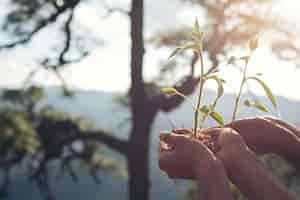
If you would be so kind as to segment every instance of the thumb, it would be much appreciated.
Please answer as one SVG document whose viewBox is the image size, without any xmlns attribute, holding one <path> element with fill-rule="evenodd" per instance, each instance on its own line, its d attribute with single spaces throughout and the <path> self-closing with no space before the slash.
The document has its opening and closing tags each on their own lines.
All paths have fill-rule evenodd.
<svg viewBox="0 0 300 200">
<path fill-rule="evenodd" d="M 180 145 L 182 142 L 182 138 L 184 137 L 185 139 L 185 136 L 179 135 L 172 133 L 161 133 L 160 135 L 160 139 L 164 142 L 175 147 Z"/>
</svg>

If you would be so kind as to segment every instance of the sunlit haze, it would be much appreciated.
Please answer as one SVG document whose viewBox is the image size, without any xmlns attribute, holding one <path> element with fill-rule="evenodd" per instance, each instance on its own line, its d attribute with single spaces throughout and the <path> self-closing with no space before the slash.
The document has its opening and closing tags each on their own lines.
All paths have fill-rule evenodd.
<svg viewBox="0 0 300 200">
<path fill-rule="evenodd" d="M 114 14 L 107 18 L 103 19 L 104 9 L 97 5 L 97 1 L 93 0 L 90 5 L 86 4 L 80 8 L 80 17 L 78 17 L 77 22 L 92 30 L 105 43 L 92 51 L 91 55 L 79 63 L 66 68 L 62 73 L 69 85 L 73 88 L 92 90 L 113 91 L 124 91 L 128 88 L 130 83 L 129 74 L 129 56 L 130 48 L 129 27 L 128 20 L 121 14 Z M 277 60 L 264 45 L 264 38 L 262 38 L 260 49 L 255 54 L 253 60 L 250 64 L 249 71 L 262 72 L 266 81 L 275 93 L 281 95 L 294 99 L 300 99 L 300 93 L 297 93 L 300 82 L 300 70 L 296 68 L 295 63 L 284 62 Z M 1 52 L 0 86 L 18 87 L 32 68 L 36 67 L 34 61 L 40 57 L 35 54 L 44 54 L 49 51 L 44 49 L 50 45 L 41 45 L 41 41 L 45 41 L 49 34 L 45 29 L 28 49 L 24 47 L 13 50 L 15 53 L 5 53 Z M 196 15 L 201 19 L 201 14 L 197 9 L 177 3 L 170 4 L 169 1 L 161 1 L 158 3 L 150 0 L 146 0 L 146 37 L 157 31 L 182 25 L 191 25 Z M 159 50 L 148 47 L 145 58 L 145 72 L 146 78 L 150 78 L 157 73 L 157 67 L 160 61 L 165 61 L 171 50 L 167 49 L 163 49 Z M 299 18 L 300 2 L 294 0 L 292 4 L 287 1 L 278 1 L 273 9 L 282 10 L 282 16 L 286 15 L 290 19 L 295 23 Z M 34 81 L 44 85 L 56 85 L 60 83 L 53 75 L 42 71 L 35 76 Z M 238 70 L 229 67 L 221 74 L 234 86 L 241 80 L 236 78 L 239 74 Z M 250 87 L 256 92 L 261 93 L 260 88 L 255 85 Z M 119 5 L 118 1 L 112 1 L 114 4 Z M 52 37 L 60 39 L 54 33 Z"/>
</svg>

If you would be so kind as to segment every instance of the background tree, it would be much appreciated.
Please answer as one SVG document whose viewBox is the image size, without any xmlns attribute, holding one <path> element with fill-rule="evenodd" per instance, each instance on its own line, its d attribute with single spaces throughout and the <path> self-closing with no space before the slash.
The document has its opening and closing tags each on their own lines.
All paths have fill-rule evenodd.
<svg viewBox="0 0 300 200">
<path fill-rule="evenodd" d="M 109 12 L 120 12 L 128 16 L 130 23 L 131 50 L 130 55 L 131 61 L 130 65 L 131 71 L 131 86 L 128 94 L 130 105 L 132 121 L 129 140 L 124 141 L 100 132 L 82 137 L 96 140 L 116 150 L 127 158 L 127 162 L 129 178 L 129 192 L 131 200 L 138 199 L 148 200 L 149 196 L 150 181 L 149 176 L 149 146 L 151 127 L 158 111 L 169 112 L 179 106 L 184 101 L 177 96 L 169 97 L 159 93 L 159 89 L 162 83 L 157 81 L 145 82 L 143 75 L 143 57 L 145 52 L 144 37 L 144 0 L 130 0 L 131 7 L 129 13 L 121 8 L 107 8 Z M 207 18 L 205 49 L 212 63 L 211 68 L 219 65 L 219 57 L 226 56 L 226 52 L 238 47 L 258 32 L 274 31 L 284 37 L 280 40 L 272 40 L 272 46 L 275 53 L 283 59 L 294 59 L 286 56 L 285 51 L 292 51 L 298 54 L 300 50 L 289 41 L 294 35 L 274 22 L 273 16 L 266 18 L 263 12 L 264 7 L 268 5 L 269 1 L 247 0 L 229 0 L 225 1 L 211 0 L 197 0 L 189 2 L 202 8 L 206 14 Z M 78 6 L 89 2 L 82 0 L 67 0 L 63 1 L 57 0 L 11 0 L 9 4 L 14 5 L 12 10 L 7 15 L 3 30 L 11 34 L 12 42 L 0 46 L 2 50 L 12 48 L 29 43 L 38 33 L 48 28 L 53 24 L 57 24 L 62 27 L 62 32 L 65 36 L 63 45 L 57 55 L 47 57 L 40 63 L 40 67 L 55 73 L 62 81 L 64 91 L 70 94 L 59 72 L 62 67 L 82 59 L 89 53 L 88 49 L 76 48 L 74 37 L 74 31 L 71 26 L 77 11 Z M 173 83 L 175 88 L 185 95 L 192 94 L 200 78 L 195 73 L 196 56 L 191 60 L 189 73 Z M 183 28 L 172 33 L 161 33 L 149 40 L 158 46 L 165 45 L 172 46 L 180 44 L 184 41 L 187 28 Z M 78 51 L 77 57 L 71 59 L 69 53 L 74 49 Z M 37 172 L 46 170 L 47 161 L 45 164 L 41 164 Z M 62 140 L 73 140 L 73 136 L 68 136 Z M 58 144 L 49 144 L 48 148 L 54 148 Z M 238 9 L 241 5 L 246 6 L 247 10 Z M 35 73 L 37 69 L 30 74 L 28 79 Z M 54 128 L 50 135 L 58 131 Z M 38 124 L 43 125 L 42 120 Z"/>
<path fill-rule="evenodd" d="M 97 130 L 87 121 L 82 118 L 76 117 L 69 114 L 60 112 L 42 103 L 44 96 L 42 88 L 32 86 L 22 90 L 7 89 L 2 91 L 1 99 L 0 118 L 1 141 L 0 152 L 0 168 L 3 172 L 4 176 L 0 189 L 1 196 L 6 196 L 10 184 L 11 172 L 15 167 L 25 163 L 29 182 L 32 182 L 36 184 L 46 199 L 54 199 L 55 195 L 49 181 L 50 163 L 57 161 L 60 169 L 58 176 L 62 177 L 66 174 L 70 175 L 75 183 L 78 181 L 78 176 L 72 165 L 74 161 L 78 160 L 83 164 L 87 166 L 90 174 L 96 183 L 100 183 L 100 179 L 97 173 L 100 169 L 112 171 L 118 169 L 116 162 L 103 154 L 103 145 L 98 145 L 97 140 L 110 140 L 109 136 L 103 130 Z"/>
</svg>

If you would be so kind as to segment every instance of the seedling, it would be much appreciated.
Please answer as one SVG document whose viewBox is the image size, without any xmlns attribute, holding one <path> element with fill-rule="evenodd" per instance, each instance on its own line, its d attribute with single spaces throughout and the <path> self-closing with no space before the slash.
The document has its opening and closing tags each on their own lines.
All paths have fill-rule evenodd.
<svg viewBox="0 0 300 200">
<path fill-rule="evenodd" d="M 255 81 L 261 85 L 270 101 L 276 110 L 278 109 L 278 108 L 275 97 L 268 86 L 265 83 L 265 82 L 260 79 L 261 73 L 258 73 L 252 76 L 248 76 L 247 71 L 248 65 L 254 51 L 258 48 L 259 44 L 259 39 L 258 35 L 251 39 L 248 44 L 250 51 L 249 55 L 239 58 L 239 60 L 243 60 L 244 62 L 242 82 L 241 83 L 238 94 L 235 100 L 234 109 L 232 117 L 232 122 L 236 119 L 239 106 L 242 93 L 245 85 L 247 81 L 251 80 Z M 267 108 L 259 101 L 257 100 L 252 101 L 248 99 L 247 98 L 244 102 L 244 106 L 249 107 L 253 107 L 263 112 L 268 112 Z"/>
<path fill-rule="evenodd" d="M 197 58 L 200 63 L 201 70 L 199 82 L 199 91 L 197 96 L 197 100 L 193 108 L 194 114 L 193 137 L 196 138 L 197 136 L 198 123 L 200 128 L 203 128 L 204 123 L 208 116 L 212 118 L 219 126 L 223 127 L 225 123 L 224 119 L 220 113 L 215 110 L 217 103 L 224 94 L 224 89 L 223 85 L 226 81 L 217 75 L 219 69 L 217 66 L 213 66 L 205 72 L 203 54 L 203 42 L 204 34 L 201 30 L 197 19 L 196 20 L 191 35 L 191 39 L 188 43 L 181 47 L 176 48 L 170 55 L 169 59 L 184 51 L 191 50 L 198 55 Z M 267 96 L 276 110 L 278 107 L 274 96 L 269 88 L 259 77 L 262 74 L 256 74 L 252 76 L 248 76 L 247 71 L 248 65 L 252 55 L 254 51 L 258 48 L 259 44 L 259 39 L 256 35 L 249 43 L 250 54 L 236 59 L 231 59 L 227 62 L 230 63 L 234 62 L 237 60 L 242 60 L 245 64 L 243 68 L 243 75 L 241 85 L 240 85 L 238 94 L 234 102 L 234 108 L 232 116 L 232 122 L 236 119 L 244 86 L 248 80 L 253 80 L 260 84 L 266 93 Z M 202 101 L 204 96 L 204 89 L 205 83 L 209 80 L 214 80 L 217 84 L 217 96 L 214 101 L 208 104 L 202 105 Z M 248 99 L 244 101 L 244 106 L 249 107 L 253 107 L 260 110 L 264 112 L 268 112 L 267 108 L 263 104 L 257 100 L 253 101 Z M 189 98 L 175 88 L 164 88 L 161 90 L 164 94 L 171 95 L 177 95 L 185 99 Z"/>
</svg>

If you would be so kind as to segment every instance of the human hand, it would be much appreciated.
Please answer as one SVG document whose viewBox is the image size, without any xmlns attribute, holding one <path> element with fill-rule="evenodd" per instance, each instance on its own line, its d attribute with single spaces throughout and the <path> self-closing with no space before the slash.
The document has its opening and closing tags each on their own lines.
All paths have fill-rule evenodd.
<svg viewBox="0 0 300 200">
<path fill-rule="evenodd" d="M 242 136 L 236 131 L 231 128 L 208 128 L 203 130 L 202 129 L 201 134 L 206 135 L 213 139 L 209 140 L 212 142 L 214 147 L 213 150 L 215 155 L 222 161 L 225 166 L 236 160 L 242 159 L 244 155 L 250 152 L 250 151 Z"/>
<path fill-rule="evenodd" d="M 297 128 L 287 123 L 280 120 L 268 117 L 264 118 L 252 118 L 240 120 L 235 121 L 227 125 L 227 126 L 232 128 L 238 132 L 244 139 L 247 145 L 254 151 L 258 154 L 273 153 L 283 156 L 291 155 L 293 149 L 299 149 L 300 139 L 297 135 L 298 133 Z"/>
<path fill-rule="evenodd" d="M 226 169 L 227 174 L 232 182 L 250 199 L 285 199 L 294 200 L 294 198 L 275 181 L 272 176 L 261 164 L 257 159 L 256 155 L 248 148 L 242 136 L 236 131 L 230 128 L 210 128 L 202 131 L 204 133 L 210 135 L 215 135 L 217 145 L 219 145 L 219 151 L 215 152 L 216 156 L 221 160 L 224 165 Z M 258 180 L 257 177 L 261 177 Z M 265 192 L 258 192 L 263 191 Z"/>
<path fill-rule="evenodd" d="M 162 170 L 166 172 L 170 178 L 195 178 L 203 174 L 208 173 L 208 171 L 221 164 L 219 160 L 215 156 L 212 151 L 201 142 L 201 141 L 194 139 L 187 135 L 178 134 L 174 133 L 162 133 L 160 136 L 160 149 L 159 166 Z"/>
</svg>

